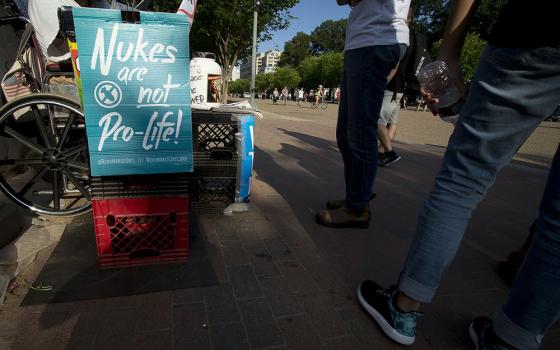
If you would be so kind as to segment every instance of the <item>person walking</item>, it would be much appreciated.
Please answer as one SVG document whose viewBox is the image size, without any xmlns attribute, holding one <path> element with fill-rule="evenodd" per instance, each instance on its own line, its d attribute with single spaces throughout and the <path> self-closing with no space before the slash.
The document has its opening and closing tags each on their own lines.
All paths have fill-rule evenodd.
<svg viewBox="0 0 560 350">
<path fill-rule="evenodd" d="M 277 102 L 279 98 L 279 93 L 277 88 L 275 88 L 272 95 L 273 99 L 273 104 L 277 104 Z"/>
<path fill-rule="evenodd" d="M 452 5 L 438 58 L 447 63 L 456 86 L 466 98 L 433 187 L 420 213 L 416 232 L 396 288 L 384 289 L 373 281 L 363 281 L 358 288 L 358 300 L 389 337 L 402 344 L 412 344 L 415 340 L 416 325 L 421 315 L 421 303 L 430 303 L 434 298 L 444 271 L 454 259 L 473 211 L 494 181 L 499 170 L 509 163 L 519 148 L 531 134 L 554 109 L 560 100 L 560 38 L 557 34 L 555 12 L 550 7 L 551 3 L 544 0 L 525 1 L 511 0 L 504 6 L 491 34 L 468 94 L 460 70 L 460 57 L 466 34 L 479 2 L 475 0 L 455 0 Z M 534 236 L 526 257 L 504 303 L 497 308 L 492 318 L 476 317 L 470 324 L 469 333 L 477 349 L 538 349 L 546 332 L 560 317 L 560 144 L 553 159 L 541 203 Z M 437 113 L 437 98 L 424 91 L 425 100 L 433 112 Z"/>
<path fill-rule="evenodd" d="M 298 91 L 297 89 L 297 103 L 301 108 L 302 101 L 303 101 L 305 97 L 304 96 L 304 90 L 302 86 Z"/>
<path fill-rule="evenodd" d="M 288 92 L 287 86 L 284 86 L 283 90 L 282 91 L 282 98 L 285 106 L 286 105 L 287 105 L 288 96 L 289 90 Z"/>
<path fill-rule="evenodd" d="M 316 214 L 316 220 L 319 224 L 331 227 L 351 227 L 368 228 L 370 220 L 369 202 L 373 195 L 373 189 L 378 165 L 377 144 L 378 119 L 388 78 L 404 54 L 409 41 L 408 27 L 406 22 L 411 0 L 393 1 L 361 0 L 337 0 L 338 5 L 352 5 L 346 29 L 344 60 L 341 87 L 341 96 L 336 133 L 338 147 L 343 158 L 346 195 L 344 200 L 328 200 L 326 210 Z"/>
</svg>

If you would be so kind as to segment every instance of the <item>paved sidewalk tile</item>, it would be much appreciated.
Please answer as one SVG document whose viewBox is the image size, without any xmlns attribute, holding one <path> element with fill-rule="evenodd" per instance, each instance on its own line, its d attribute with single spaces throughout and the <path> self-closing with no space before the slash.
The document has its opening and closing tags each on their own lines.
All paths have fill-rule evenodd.
<svg viewBox="0 0 560 350">
<path fill-rule="evenodd" d="M 324 347 L 319 336 L 311 324 L 308 316 L 304 315 L 300 315 L 298 316 L 291 316 L 278 319 L 279 326 L 286 339 L 289 349 L 302 350 L 324 349 Z"/>
<path fill-rule="evenodd" d="M 243 300 L 238 302 L 244 325 L 247 331 L 248 338 L 252 348 L 259 348 L 277 346 L 284 344 L 284 339 L 277 325 L 269 305 L 266 299 L 262 298 L 263 299 L 257 299 Z"/>
<path fill-rule="evenodd" d="M 210 287 L 204 288 L 204 298 L 207 311 L 208 321 L 209 325 L 224 323 L 239 322 L 241 317 L 238 310 L 232 287 L 228 284 L 227 284 Z"/>
<path fill-rule="evenodd" d="M 173 308 L 174 325 L 173 340 L 174 348 L 177 349 L 201 350 L 210 349 L 210 333 L 208 325 L 208 320 L 204 304 L 200 303 L 195 304 L 177 305 Z"/>
<path fill-rule="evenodd" d="M 230 276 L 233 288 L 234 293 L 237 298 L 254 298 L 263 296 L 262 292 L 255 276 L 253 268 L 250 266 L 234 266 L 228 268 L 228 272 Z"/>
<path fill-rule="evenodd" d="M 241 323 L 234 323 L 232 324 L 228 324 L 211 326 L 210 330 L 211 332 L 212 350 L 246 350 L 250 349 L 249 343 L 248 343 L 245 330 Z"/>
</svg>

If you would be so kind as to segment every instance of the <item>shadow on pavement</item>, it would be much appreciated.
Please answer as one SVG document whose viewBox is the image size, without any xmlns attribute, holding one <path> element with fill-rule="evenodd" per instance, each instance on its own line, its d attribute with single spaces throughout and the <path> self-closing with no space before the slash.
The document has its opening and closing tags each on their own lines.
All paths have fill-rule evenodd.
<svg viewBox="0 0 560 350">
<path fill-rule="evenodd" d="M 212 285 L 218 282 L 208 255 L 205 241 L 201 239 L 196 231 L 196 223 L 191 223 L 190 255 L 188 263 L 176 263 L 102 270 L 98 268 L 97 250 L 91 215 L 85 215 L 76 219 L 65 233 L 33 284 L 38 285 L 53 286 L 53 291 L 39 291 L 31 289 L 22 302 L 22 306 L 116 297 L 170 290 Z"/>
</svg>

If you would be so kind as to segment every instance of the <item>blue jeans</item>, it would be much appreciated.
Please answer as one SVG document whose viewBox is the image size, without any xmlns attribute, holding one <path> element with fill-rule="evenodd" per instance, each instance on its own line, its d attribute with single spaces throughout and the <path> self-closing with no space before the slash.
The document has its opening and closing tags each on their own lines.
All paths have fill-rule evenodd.
<svg viewBox="0 0 560 350">
<path fill-rule="evenodd" d="M 397 64 L 400 58 L 401 52 L 399 45 L 372 46 L 345 51 L 343 72 L 341 82 L 341 93 L 336 134 L 338 147 L 343 158 L 346 189 L 346 202 L 348 206 L 356 211 L 361 210 L 369 201 L 373 194 L 373 186 L 377 171 L 377 132 L 379 115 L 381 108 L 388 75 Z"/>
<path fill-rule="evenodd" d="M 494 181 L 498 171 L 509 163 L 519 148 L 543 119 L 552 113 L 560 101 L 560 48 L 519 49 L 499 48 L 488 46 L 482 56 L 476 76 L 454 132 L 451 137 L 442 165 L 430 194 L 421 211 L 416 234 L 411 245 L 405 265 L 400 277 L 399 290 L 415 300 L 426 303 L 431 302 L 437 289 L 443 273 L 456 254 L 472 212 Z M 539 213 L 538 226 L 531 249 L 518 277 L 511 290 L 506 304 L 499 308 L 495 317 L 494 326 L 499 336 L 516 347 L 524 349 L 537 349 L 541 337 L 560 315 L 560 156 L 558 150 L 553 161 Z"/>
</svg>

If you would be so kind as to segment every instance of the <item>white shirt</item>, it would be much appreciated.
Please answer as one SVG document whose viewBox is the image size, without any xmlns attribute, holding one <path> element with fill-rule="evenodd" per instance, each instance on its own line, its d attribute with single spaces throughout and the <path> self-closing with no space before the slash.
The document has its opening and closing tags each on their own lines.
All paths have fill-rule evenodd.
<svg viewBox="0 0 560 350">
<path fill-rule="evenodd" d="M 59 31 L 59 22 L 57 13 L 58 7 L 65 6 L 80 7 L 77 3 L 72 0 L 30 0 L 28 6 L 29 18 L 35 30 L 35 36 L 37 39 L 44 56 L 50 60 L 56 62 L 62 61 L 71 58 L 66 40 L 55 40 Z"/>
<path fill-rule="evenodd" d="M 346 30 L 345 50 L 348 50 L 371 46 L 397 44 L 401 43 L 409 45 L 409 32 L 406 22 L 411 0 L 362 0 L 351 9 Z"/>
<path fill-rule="evenodd" d="M 302 89 L 298 91 L 298 97 L 302 99 L 303 99 L 304 95 L 304 90 Z"/>
</svg>

